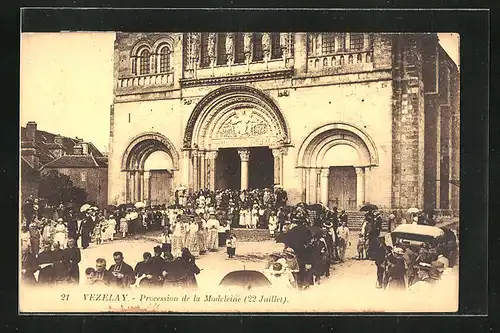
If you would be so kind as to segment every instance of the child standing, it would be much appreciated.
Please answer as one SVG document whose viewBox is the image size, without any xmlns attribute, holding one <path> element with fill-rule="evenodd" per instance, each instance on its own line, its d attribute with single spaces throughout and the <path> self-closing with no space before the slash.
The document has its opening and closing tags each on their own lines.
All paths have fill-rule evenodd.
<svg viewBox="0 0 500 333">
<path fill-rule="evenodd" d="M 101 244 L 101 226 L 98 222 L 94 228 L 93 232 L 92 237 L 93 242 L 97 244 Z"/>
<path fill-rule="evenodd" d="M 273 210 L 269 218 L 268 228 L 269 228 L 270 235 L 273 237 L 275 236 L 275 232 L 277 228 L 277 217 L 275 212 Z"/>
<path fill-rule="evenodd" d="M 365 245 L 365 241 L 364 237 L 362 233 L 359 233 L 359 236 L 357 244 L 358 258 L 360 260 L 364 259 Z"/>
<path fill-rule="evenodd" d="M 128 232 L 128 223 L 126 218 L 121 218 L 120 221 L 120 232 L 122 233 L 122 237 L 125 238 Z"/>
<path fill-rule="evenodd" d="M 231 233 L 227 240 L 226 239 L 226 243 L 228 258 L 233 258 L 235 254 L 236 248 L 236 238 L 234 234 L 235 233 Z"/>
</svg>

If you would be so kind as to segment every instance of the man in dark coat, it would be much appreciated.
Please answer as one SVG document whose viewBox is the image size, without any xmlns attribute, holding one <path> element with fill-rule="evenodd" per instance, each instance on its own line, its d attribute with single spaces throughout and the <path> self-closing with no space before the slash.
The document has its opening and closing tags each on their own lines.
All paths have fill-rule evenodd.
<svg viewBox="0 0 500 333">
<path fill-rule="evenodd" d="M 53 255 L 52 246 L 51 242 L 43 242 L 43 249 L 41 253 L 39 253 L 38 258 L 37 265 L 41 266 L 38 277 L 38 283 L 46 285 L 52 284 L 55 279 L 55 275 L 53 265 L 56 260 L 55 256 Z"/>
<path fill-rule="evenodd" d="M 21 265 L 21 279 L 23 283 L 32 285 L 37 283 L 36 278 L 35 280 L 34 274 L 38 269 L 38 265 L 37 260 L 33 254 L 32 254 L 28 248 L 22 250 L 21 260 L 22 258 Z"/>
<path fill-rule="evenodd" d="M 376 287 L 379 288 L 383 288 L 384 284 L 385 261 L 387 253 L 387 248 L 385 243 L 385 239 L 381 236 L 378 240 L 378 244 L 377 245 L 374 249 L 373 253 L 375 261 L 375 264 L 377 268 L 377 280 Z"/>
<path fill-rule="evenodd" d="M 135 283 L 135 277 L 133 268 L 127 264 L 123 261 L 124 257 L 122 252 L 114 252 L 113 256 L 115 263 L 109 269 L 114 278 L 112 279 L 111 284 L 120 287 L 127 287 Z"/>
<path fill-rule="evenodd" d="M 68 239 L 77 239 L 78 225 L 76 217 L 74 212 L 71 207 L 69 210 L 66 218 L 67 222 L 68 235 Z"/>
<path fill-rule="evenodd" d="M 88 247 L 91 239 L 91 234 L 93 231 L 94 226 L 92 218 L 88 212 L 85 217 L 82 221 L 80 225 L 79 234 L 81 235 L 82 241 L 82 248 L 85 249 Z"/>
<path fill-rule="evenodd" d="M 76 246 L 76 242 L 74 239 L 70 238 L 67 243 L 67 248 L 63 250 L 63 261 L 67 267 L 68 273 L 68 277 L 67 282 L 74 284 L 79 284 L 79 264 L 81 260 L 81 254 L 80 249 Z"/>
<path fill-rule="evenodd" d="M 112 281 L 114 278 L 113 274 L 108 270 L 106 268 L 106 264 L 107 266 L 106 260 L 102 258 L 97 258 L 96 263 L 95 275 L 89 283 L 93 285 L 110 285 Z"/>
<path fill-rule="evenodd" d="M 136 266 L 134 270 L 135 276 L 138 278 L 143 278 L 140 282 L 140 286 L 147 286 L 145 287 L 158 285 L 162 282 L 161 273 L 161 267 L 159 271 L 152 259 L 151 254 L 152 253 L 146 252 L 143 255 L 143 261 L 139 262 Z"/>
</svg>

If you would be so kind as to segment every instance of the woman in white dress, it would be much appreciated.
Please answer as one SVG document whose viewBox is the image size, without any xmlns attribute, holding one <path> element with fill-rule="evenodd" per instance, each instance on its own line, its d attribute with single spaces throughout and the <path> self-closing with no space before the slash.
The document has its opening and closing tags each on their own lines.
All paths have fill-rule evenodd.
<svg viewBox="0 0 500 333">
<path fill-rule="evenodd" d="M 259 218 L 259 210 L 258 205 L 255 204 L 252 209 L 251 214 L 251 228 L 254 229 L 258 226 L 257 225 Z"/>
<path fill-rule="evenodd" d="M 67 240 L 67 229 L 65 224 L 64 223 L 62 218 L 58 218 L 57 223 L 55 227 L 54 242 L 58 243 L 61 249 L 65 249 L 66 248 Z"/>
<path fill-rule="evenodd" d="M 246 210 L 242 208 L 239 213 L 239 226 L 242 227 L 249 227 L 246 224 Z"/>
</svg>

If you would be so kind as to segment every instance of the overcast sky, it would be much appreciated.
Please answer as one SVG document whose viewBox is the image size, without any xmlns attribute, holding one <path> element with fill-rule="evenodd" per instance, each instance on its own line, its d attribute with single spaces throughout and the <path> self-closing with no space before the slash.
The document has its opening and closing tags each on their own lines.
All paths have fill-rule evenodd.
<svg viewBox="0 0 500 333">
<path fill-rule="evenodd" d="M 114 32 L 68 32 L 64 33 L 37 33 L 23 34 L 21 42 L 21 125 L 25 126 L 28 121 L 36 121 L 39 129 L 66 136 L 79 137 L 92 142 L 100 149 L 104 151 L 108 144 L 109 130 L 109 108 L 113 100 L 113 60 Z M 454 61 L 459 65 L 459 43 L 457 34 L 439 34 L 440 43 Z"/>
</svg>

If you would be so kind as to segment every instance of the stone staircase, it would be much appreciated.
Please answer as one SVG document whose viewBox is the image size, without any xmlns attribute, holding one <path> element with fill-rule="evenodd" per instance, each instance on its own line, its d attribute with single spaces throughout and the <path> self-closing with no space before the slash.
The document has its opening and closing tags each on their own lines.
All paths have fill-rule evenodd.
<svg viewBox="0 0 500 333">
<path fill-rule="evenodd" d="M 365 212 L 355 211 L 347 211 L 348 219 L 347 227 L 351 230 L 361 230 L 361 227 L 363 223 L 364 217 Z M 386 231 L 388 227 L 386 219 L 383 213 L 382 215 L 383 221 L 382 226 L 382 230 Z"/>
<path fill-rule="evenodd" d="M 270 234 L 268 229 L 253 229 L 239 228 L 235 228 L 231 230 L 235 233 L 236 238 L 238 242 L 258 242 L 270 240 L 271 238 Z"/>
</svg>

